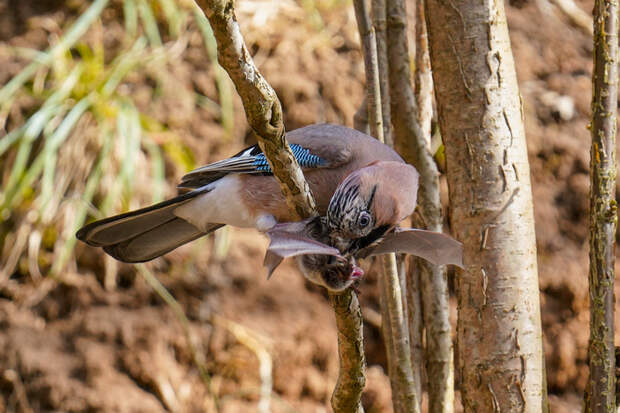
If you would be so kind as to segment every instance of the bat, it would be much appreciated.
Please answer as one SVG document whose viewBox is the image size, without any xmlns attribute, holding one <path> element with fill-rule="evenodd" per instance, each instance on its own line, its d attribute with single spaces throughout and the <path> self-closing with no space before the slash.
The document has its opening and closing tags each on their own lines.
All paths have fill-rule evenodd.
<svg viewBox="0 0 620 413">
<path fill-rule="evenodd" d="M 266 233 L 270 239 L 270 244 L 265 255 L 264 264 L 268 270 L 268 278 L 270 278 L 273 272 L 280 263 L 286 258 L 312 254 L 319 255 L 330 255 L 344 259 L 340 254 L 339 250 L 309 237 L 306 231 L 307 220 L 299 222 L 278 224 Z"/>
<path fill-rule="evenodd" d="M 446 234 L 413 228 L 396 228 L 393 232 L 388 233 L 380 241 L 357 252 L 356 258 L 365 258 L 376 255 L 391 253 L 405 253 L 418 256 L 436 265 L 450 264 L 463 268 L 463 253 L 462 244 Z M 286 258 L 300 256 L 308 254 L 329 255 L 345 260 L 347 259 L 335 248 L 320 241 L 329 239 L 323 235 L 320 240 L 313 238 L 308 229 L 311 219 L 299 222 L 278 224 L 267 233 L 271 241 L 266 253 L 264 264 L 268 269 L 270 276 L 278 265 Z"/>
</svg>

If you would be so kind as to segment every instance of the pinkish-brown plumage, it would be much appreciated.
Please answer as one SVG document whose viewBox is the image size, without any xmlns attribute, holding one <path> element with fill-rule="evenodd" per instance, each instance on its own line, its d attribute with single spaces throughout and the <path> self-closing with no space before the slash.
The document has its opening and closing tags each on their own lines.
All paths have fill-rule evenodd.
<svg viewBox="0 0 620 413">
<path fill-rule="evenodd" d="M 91 245 L 101 247 L 113 257 L 126 262 L 139 262 L 151 260 L 227 224 L 243 227 L 253 227 L 266 231 L 278 222 L 289 221 L 293 219 L 275 180 L 258 158 L 262 155 L 257 147 L 251 147 L 235 156 L 197 169 L 187 174 L 179 186 L 191 191 L 172 199 L 146 208 L 91 223 L 78 231 L 77 238 Z M 287 133 L 288 143 L 298 145 L 301 156 L 306 156 L 304 174 L 315 197 L 318 211 L 321 215 L 326 213 L 332 195 L 342 180 L 353 171 L 364 167 L 375 161 L 403 162 L 399 155 L 390 148 L 367 135 L 342 126 L 322 124 L 304 127 Z"/>
<path fill-rule="evenodd" d="M 350 253 L 358 249 L 366 247 L 379 239 L 405 218 L 413 213 L 416 205 L 419 175 L 413 166 L 401 162 L 387 161 L 378 161 L 353 172 L 345 178 L 333 195 L 327 211 L 327 224 L 330 229 L 332 245 L 336 247 L 343 253 Z"/>
<path fill-rule="evenodd" d="M 289 132 L 286 137 L 290 144 L 298 144 L 308 149 L 314 154 L 329 161 L 326 166 L 304 170 L 304 175 L 315 198 L 318 214 L 324 215 L 334 192 L 343 179 L 352 172 L 379 160 L 385 161 L 404 162 L 400 156 L 390 148 L 373 138 L 355 130 L 335 125 L 324 124 L 305 127 Z M 285 200 L 276 181 L 270 176 L 241 175 L 243 189 L 242 199 L 248 208 L 256 209 L 257 213 L 268 213 L 273 215 L 278 222 L 291 222 L 294 218 L 287 207 Z"/>
</svg>

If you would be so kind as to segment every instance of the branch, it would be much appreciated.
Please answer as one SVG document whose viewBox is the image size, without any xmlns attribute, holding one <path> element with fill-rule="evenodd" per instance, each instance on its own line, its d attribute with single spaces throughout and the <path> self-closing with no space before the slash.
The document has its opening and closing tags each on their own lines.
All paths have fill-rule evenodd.
<svg viewBox="0 0 620 413">
<path fill-rule="evenodd" d="M 248 121 L 259 138 L 259 143 L 267 158 L 286 198 L 289 208 L 295 211 L 301 219 L 315 214 L 315 202 L 297 162 L 285 140 L 281 106 L 274 91 L 258 71 L 245 45 L 234 13 L 233 0 L 196 0 L 210 22 L 218 45 L 218 62 L 228 73 L 242 99 Z M 363 323 L 356 294 L 350 289 L 339 295 L 330 294 L 330 300 L 335 312 L 338 334 L 340 366 L 338 381 L 332 396 L 332 407 L 335 413 L 356 411 L 362 413 L 361 394 L 365 383 L 362 327 Z"/>
<path fill-rule="evenodd" d="M 288 204 L 289 208 L 301 218 L 309 217 L 315 214 L 315 202 L 296 159 L 286 143 L 280 103 L 274 91 L 257 69 L 244 42 L 234 11 L 234 0 L 195 0 L 209 20 L 215 36 L 218 48 L 218 61 L 230 76 L 242 100 L 248 122 L 258 136 L 260 146 L 266 156 Z"/>
<path fill-rule="evenodd" d="M 415 0 L 416 12 L 415 31 L 416 39 L 415 60 L 415 93 L 418 107 L 417 118 L 427 147 L 430 151 L 431 143 L 431 124 L 433 112 L 433 88 L 427 32 L 424 11 L 424 0 Z"/>
<path fill-rule="evenodd" d="M 363 408 L 361 404 L 361 395 L 365 385 L 365 377 L 364 372 L 366 366 L 363 347 L 363 328 L 361 311 L 356 293 L 350 288 L 339 294 L 329 293 L 330 301 L 335 312 L 338 335 L 338 351 L 340 363 L 339 376 L 331 399 L 331 403 L 334 413 L 363 413 Z"/>
<path fill-rule="evenodd" d="M 386 350 L 389 363 L 389 371 L 393 394 L 393 404 L 396 412 L 419 412 L 419 395 L 415 393 L 416 387 L 412 371 L 410 351 L 408 341 L 408 328 L 403 307 L 403 297 L 398 274 L 395 254 L 389 254 L 381 257 L 383 266 L 382 299 L 382 313 L 384 317 L 384 338 L 386 338 Z M 365 65 L 369 124 L 371 134 L 384 143 L 384 136 L 381 88 L 379 78 L 379 71 L 375 33 L 369 18 L 365 0 L 355 0 L 354 4 L 358 26 L 360 34 Z M 376 2 L 374 8 L 380 8 L 380 3 Z M 381 12 L 376 10 L 380 18 Z"/>
<path fill-rule="evenodd" d="M 439 191 L 439 172 L 430 152 L 430 119 L 432 108 L 431 100 L 430 61 L 424 28 L 423 7 L 419 6 L 416 30 L 418 72 L 415 77 L 420 79 L 420 86 L 417 91 L 419 102 L 424 102 L 424 108 L 418 107 L 411 83 L 411 74 L 409 66 L 409 54 L 406 35 L 407 27 L 405 4 L 403 0 L 387 0 L 387 15 L 388 51 L 390 63 L 390 71 L 389 76 L 395 141 L 398 151 L 417 168 L 420 174 L 420 188 L 418 202 L 418 208 L 421 218 L 414 218 L 414 226 L 438 232 L 442 231 L 442 221 Z M 425 354 L 429 384 L 429 411 L 435 413 L 445 413 L 452 412 L 454 408 L 454 371 L 451 329 L 449 318 L 449 299 L 445 267 L 433 265 L 423 260 L 414 260 L 420 274 L 424 320 L 427 346 Z M 426 125 L 423 130 L 418 120 Z"/>
<path fill-rule="evenodd" d="M 403 412 L 411 412 L 416 413 L 420 412 L 421 397 L 416 392 L 419 386 L 415 381 L 412 367 L 407 324 L 405 320 L 405 314 L 403 306 L 403 296 L 399 279 L 395 253 L 382 256 L 384 280 L 382 282 L 388 317 L 383 324 L 389 323 L 389 333 L 391 337 L 392 356 L 388 358 L 391 365 L 390 377 L 392 382 L 397 384 L 393 389 L 393 402 L 395 413 Z"/>
<path fill-rule="evenodd" d="M 378 66 L 377 47 L 374 28 L 371 25 L 365 0 L 354 0 L 354 5 L 355 13 L 361 42 L 366 74 L 366 100 L 368 107 L 368 122 L 372 136 L 376 137 L 379 141 L 384 142 L 383 116 L 382 113 L 380 84 Z"/>
<path fill-rule="evenodd" d="M 376 44 L 380 91 L 382 116 L 383 120 L 383 134 L 385 143 L 393 148 L 394 144 L 392 133 L 388 71 L 387 37 L 386 26 L 386 11 L 385 0 L 371 0 L 372 21 L 376 35 Z"/>
<path fill-rule="evenodd" d="M 590 335 L 588 351 L 590 372 L 589 387 L 589 403 L 586 407 L 586 413 L 608 413 L 616 410 L 615 383 L 614 313 L 615 247 L 617 220 L 617 207 L 615 199 L 616 175 L 616 135 L 618 64 L 618 3 L 610 0 L 596 0 L 594 8 L 594 56 L 592 114 L 592 137 L 590 171 L 591 184 L 590 205 L 590 259 L 589 282 L 590 310 Z"/>
</svg>

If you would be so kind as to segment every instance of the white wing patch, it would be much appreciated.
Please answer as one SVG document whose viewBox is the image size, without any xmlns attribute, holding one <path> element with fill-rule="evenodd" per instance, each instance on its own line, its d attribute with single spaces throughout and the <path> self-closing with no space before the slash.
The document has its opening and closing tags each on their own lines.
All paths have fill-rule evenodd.
<svg viewBox="0 0 620 413">
<path fill-rule="evenodd" d="M 199 196 L 174 210 L 176 216 L 185 220 L 203 231 L 211 224 L 217 223 L 233 225 L 239 227 L 256 227 L 256 221 L 257 217 L 247 208 L 239 195 L 240 191 L 240 179 L 238 174 L 230 174 L 212 183 L 207 186 L 209 192 Z"/>
</svg>

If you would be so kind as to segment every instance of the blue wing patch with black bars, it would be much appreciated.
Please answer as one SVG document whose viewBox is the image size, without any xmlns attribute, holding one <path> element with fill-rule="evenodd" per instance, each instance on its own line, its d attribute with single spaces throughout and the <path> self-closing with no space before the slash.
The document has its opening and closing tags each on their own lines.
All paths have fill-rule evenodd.
<svg viewBox="0 0 620 413">
<path fill-rule="evenodd" d="M 311 154 L 309 149 L 304 148 L 297 144 L 291 144 L 290 147 L 299 164 L 303 168 L 311 168 L 321 166 L 325 164 L 324 160 L 318 156 Z M 253 163 L 257 170 L 262 172 L 271 173 L 272 171 L 263 152 L 255 156 L 257 157 Z"/>
</svg>

